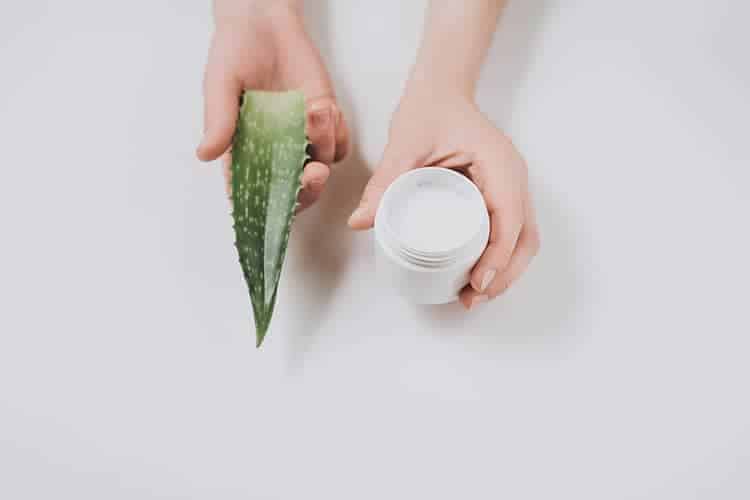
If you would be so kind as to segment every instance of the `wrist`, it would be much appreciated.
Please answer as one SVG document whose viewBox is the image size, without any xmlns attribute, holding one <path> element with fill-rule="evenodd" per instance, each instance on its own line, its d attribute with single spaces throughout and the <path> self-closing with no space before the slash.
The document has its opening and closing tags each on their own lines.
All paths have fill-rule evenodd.
<svg viewBox="0 0 750 500">
<path fill-rule="evenodd" d="M 469 71 L 463 71 L 460 64 L 449 64 L 448 61 L 432 58 L 423 54 L 418 59 L 411 71 L 406 88 L 408 92 L 431 95 L 438 98 L 464 99 L 473 103 L 476 89 L 476 78 Z"/>
<path fill-rule="evenodd" d="M 449 0 L 430 0 L 425 26 L 425 32 L 411 77 L 416 87 L 436 87 L 438 91 L 449 95 L 457 94 L 473 102 L 482 65 L 494 31 L 501 10 L 506 0 L 466 2 L 457 2 Z"/>
<path fill-rule="evenodd" d="M 292 18 L 301 16 L 302 10 L 301 0 L 214 0 L 214 17 L 216 27 L 231 26 L 239 25 L 245 28 L 250 23 L 260 20 L 275 22 L 285 22 Z"/>
<path fill-rule="evenodd" d="M 417 63 L 412 70 L 404 91 L 404 98 L 413 99 L 421 99 L 437 103 L 444 102 L 461 102 L 474 103 L 475 89 L 476 84 L 472 79 L 449 70 L 444 71 L 437 67 Z"/>
</svg>

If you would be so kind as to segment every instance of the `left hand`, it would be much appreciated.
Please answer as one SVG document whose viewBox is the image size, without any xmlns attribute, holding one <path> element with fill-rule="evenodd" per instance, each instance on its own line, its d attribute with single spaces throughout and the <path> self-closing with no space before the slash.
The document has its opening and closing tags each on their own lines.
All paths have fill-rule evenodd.
<svg viewBox="0 0 750 500">
<path fill-rule="evenodd" d="M 299 2 L 290 0 L 215 0 L 216 26 L 206 67 L 204 83 L 205 105 L 205 133 L 197 152 L 197 157 L 205 162 L 223 157 L 227 194 L 231 187 L 231 145 L 239 110 L 240 97 L 245 89 L 281 91 L 300 88 L 306 99 L 306 133 L 312 145 L 312 161 L 306 164 L 301 180 L 302 188 L 298 196 L 298 210 L 302 210 L 313 204 L 320 196 L 328 178 L 331 164 L 340 160 L 346 155 L 349 144 L 348 128 L 336 101 L 331 81 L 320 54 L 305 29 Z"/>
<path fill-rule="evenodd" d="M 359 206 L 350 217 L 349 224 L 353 229 L 367 229 L 372 227 L 379 202 L 386 188 L 400 175 L 409 170 L 425 166 L 439 166 L 463 170 L 482 192 L 490 215 L 491 227 L 488 246 L 471 273 L 471 281 L 460 294 L 460 300 L 467 309 L 501 294 L 524 272 L 539 248 L 539 234 L 529 193 L 526 163 L 508 138 L 489 121 L 470 100 L 455 92 L 441 92 L 433 87 L 429 89 L 407 89 L 391 122 L 389 141 L 380 164 L 365 189 Z"/>
</svg>

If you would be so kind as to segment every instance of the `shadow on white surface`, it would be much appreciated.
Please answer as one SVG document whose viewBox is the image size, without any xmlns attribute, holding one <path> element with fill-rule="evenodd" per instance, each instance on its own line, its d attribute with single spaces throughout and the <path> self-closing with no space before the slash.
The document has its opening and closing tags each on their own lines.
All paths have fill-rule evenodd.
<svg viewBox="0 0 750 500">
<path fill-rule="evenodd" d="M 539 222 L 542 229 L 542 249 L 525 274 L 507 292 L 490 303 L 482 305 L 468 313 L 458 304 L 415 307 L 415 314 L 430 325 L 434 334 L 467 337 L 470 345 L 474 339 L 482 349 L 496 347 L 502 349 L 512 346 L 526 346 L 542 350 L 556 350 L 571 340 L 573 314 L 583 292 L 576 272 L 580 267 L 576 253 L 571 221 L 566 215 L 560 201 L 537 191 L 536 202 Z"/>
</svg>

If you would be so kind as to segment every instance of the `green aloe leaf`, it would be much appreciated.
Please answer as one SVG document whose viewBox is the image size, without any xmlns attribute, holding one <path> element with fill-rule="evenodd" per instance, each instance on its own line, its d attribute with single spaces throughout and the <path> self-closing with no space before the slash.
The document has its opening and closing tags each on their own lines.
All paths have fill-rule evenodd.
<svg viewBox="0 0 750 500">
<path fill-rule="evenodd" d="M 308 158 L 305 131 L 305 102 L 303 94 L 297 91 L 277 92 L 247 91 L 243 96 L 232 152 L 232 193 L 234 226 L 239 259 L 248 288 L 255 319 L 257 344 L 259 348 L 266 334 L 273 314 L 279 281 L 297 201 L 304 164 Z"/>
</svg>

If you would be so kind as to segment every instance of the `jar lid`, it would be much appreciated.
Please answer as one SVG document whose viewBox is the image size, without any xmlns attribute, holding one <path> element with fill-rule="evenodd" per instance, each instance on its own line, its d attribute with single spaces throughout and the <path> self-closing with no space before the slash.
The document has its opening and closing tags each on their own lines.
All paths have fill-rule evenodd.
<svg viewBox="0 0 750 500">
<path fill-rule="evenodd" d="M 396 255 L 417 266 L 430 268 L 445 267 L 462 258 L 476 240 L 486 235 L 489 219 L 486 206 L 479 190 L 467 177 L 455 171 L 439 167 L 425 167 L 409 171 L 395 180 L 384 193 L 375 219 L 375 233 L 380 242 L 388 246 Z"/>
</svg>

